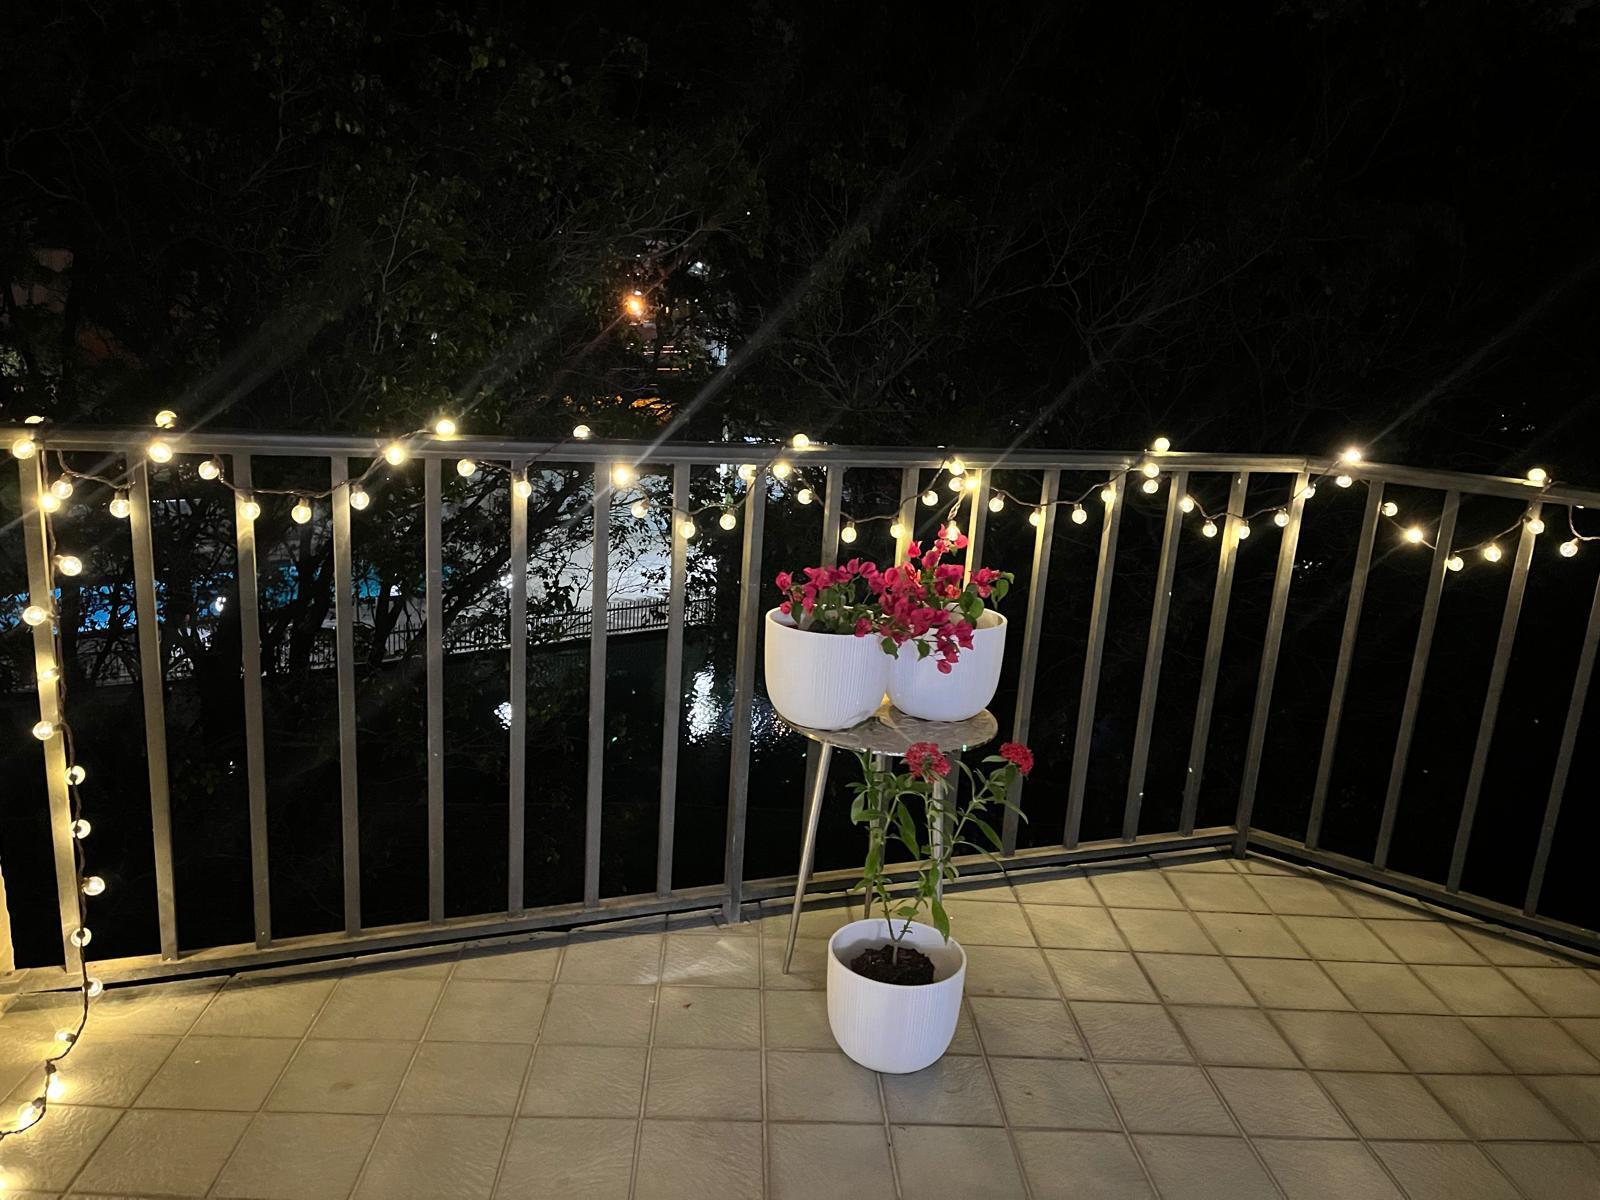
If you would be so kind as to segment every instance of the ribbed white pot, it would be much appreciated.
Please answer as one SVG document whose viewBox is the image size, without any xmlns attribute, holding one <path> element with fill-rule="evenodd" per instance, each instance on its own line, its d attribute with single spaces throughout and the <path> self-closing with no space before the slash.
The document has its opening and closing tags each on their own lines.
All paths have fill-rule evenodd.
<svg viewBox="0 0 1600 1200">
<path fill-rule="evenodd" d="M 891 659 L 883 651 L 878 638 L 798 630 L 792 619 L 775 608 L 766 613 L 764 664 L 767 695 L 780 716 L 792 724 L 826 730 L 847 728 L 867 719 L 880 707 L 887 689 Z"/>
<path fill-rule="evenodd" d="M 936 655 L 919 658 L 915 645 L 903 645 L 890 665 L 889 694 L 895 706 L 909 716 L 936 721 L 964 721 L 984 710 L 994 696 L 999 681 L 1007 626 L 1005 617 L 989 609 L 982 614 L 973 633 L 973 647 L 963 650 L 948 675 L 938 672 Z"/>
<path fill-rule="evenodd" d="M 967 959 L 959 943 L 946 940 L 931 926 L 913 922 L 901 941 L 933 959 L 936 974 L 932 984 L 912 986 L 883 983 L 860 976 L 847 965 L 861 950 L 882 945 L 890 941 L 887 922 L 882 917 L 852 922 L 838 929 L 829 941 L 826 985 L 830 1028 L 840 1048 L 856 1063 L 884 1073 L 911 1073 L 927 1067 L 943 1055 L 954 1036 L 961 1006 Z"/>
</svg>

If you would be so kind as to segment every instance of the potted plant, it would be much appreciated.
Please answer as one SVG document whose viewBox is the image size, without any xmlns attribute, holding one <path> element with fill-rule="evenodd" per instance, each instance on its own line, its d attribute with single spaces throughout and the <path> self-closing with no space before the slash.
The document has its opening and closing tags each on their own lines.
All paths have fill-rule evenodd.
<svg viewBox="0 0 1600 1200">
<path fill-rule="evenodd" d="M 780 716 L 792 724 L 818 729 L 845 729 L 870 717 L 886 695 L 890 663 L 873 635 L 880 621 L 875 597 L 880 573 L 874 563 L 853 559 L 840 567 L 806 567 L 801 581 L 784 571 L 775 580 L 785 599 L 766 614 L 764 661 L 767 695 Z"/>
<path fill-rule="evenodd" d="M 925 1068 L 943 1055 L 954 1035 L 963 994 L 967 958 L 959 943 L 950 937 L 950 920 L 942 901 L 943 884 L 958 877 L 952 860 L 964 847 L 991 854 L 1001 849 L 1000 839 L 985 814 L 992 808 L 1016 808 L 1008 795 L 1018 776 L 1030 772 L 1034 757 L 1024 745 L 1007 743 L 985 760 L 987 772 L 959 765 L 969 784 L 969 798 L 961 802 L 949 759 L 931 742 L 909 746 L 900 771 L 875 765 L 868 754 L 859 754 L 864 778 L 853 785 L 852 820 L 867 827 L 870 842 L 859 887 L 884 915 L 851 922 L 834 933 L 828 944 L 827 999 L 830 1028 L 840 1048 L 857 1063 L 884 1073 L 910 1073 Z M 896 892 L 885 864 L 892 843 L 909 852 L 918 865 L 914 886 Z M 926 906 L 932 925 L 915 920 Z"/>
<path fill-rule="evenodd" d="M 894 705 L 909 716 L 938 721 L 962 721 L 980 713 L 994 696 L 999 680 L 1008 622 L 991 606 L 1005 597 L 1014 579 L 1013 574 L 983 567 L 967 579 L 961 563 L 943 561 L 948 552 L 966 548 L 967 536 L 942 525 L 934 542 L 925 552 L 917 542 L 910 543 L 906 562 L 881 573 L 878 582 L 879 631 L 884 647 L 895 657 L 889 673 L 889 694 Z"/>
</svg>

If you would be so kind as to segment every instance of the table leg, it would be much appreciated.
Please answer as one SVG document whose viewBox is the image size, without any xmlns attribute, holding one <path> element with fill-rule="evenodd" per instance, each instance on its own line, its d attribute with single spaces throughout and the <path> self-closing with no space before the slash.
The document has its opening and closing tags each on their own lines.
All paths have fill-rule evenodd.
<svg viewBox="0 0 1600 1200">
<path fill-rule="evenodd" d="M 796 942 L 806 888 L 813 864 L 815 845 L 827 776 L 833 750 L 831 745 L 824 744 L 821 748 L 810 796 L 804 831 L 797 883 L 783 964 L 783 974 L 789 973 Z"/>
<path fill-rule="evenodd" d="M 873 901 L 873 895 L 870 887 L 864 889 L 862 920 L 870 919 Z M 872 757 L 874 768 L 880 771 L 888 769 L 888 755 L 874 753 Z M 886 843 L 886 829 L 869 828 L 869 838 L 878 836 L 882 832 Z"/>
</svg>

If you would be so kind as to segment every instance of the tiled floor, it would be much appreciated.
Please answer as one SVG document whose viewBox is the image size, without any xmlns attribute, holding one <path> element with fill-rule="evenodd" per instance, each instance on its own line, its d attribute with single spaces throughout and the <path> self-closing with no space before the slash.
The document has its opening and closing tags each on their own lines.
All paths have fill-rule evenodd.
<svg viewBox="0 0 1600 1200">
<path fill-rule="evenodd" d="M 364 969 L 173 983 L 107 993 L 62 1074 L 68 1091 L 40 1126 L 0 1148 L 7 1197 L 204 1196 L 274 1200 L 457 1198 L 885 1197 L 1354 1198 L 1581 1200 L 1600 1196 L 1600 971 L 1482 927 L 1262 860 L 1186 859 L 1026 877 L 960 892 L 949 905 L 970 963 L 966 1012 L 948 1056 L 917 1076 L 876 1076 L 833 1048 L 822 989 L 825 938 L 847 915 L 835 907 L 805 913 L 794 974 L 779 971 L 788 918 L 779 906 L 734 929 L 694 916 L 602 933 L 549 936 Z M 17 1104 L 32 1093 L 23 1076 L 62 1019 L 60 999 L 32 997 L 0 1016 L 0 1085 Z"/>
</svg>

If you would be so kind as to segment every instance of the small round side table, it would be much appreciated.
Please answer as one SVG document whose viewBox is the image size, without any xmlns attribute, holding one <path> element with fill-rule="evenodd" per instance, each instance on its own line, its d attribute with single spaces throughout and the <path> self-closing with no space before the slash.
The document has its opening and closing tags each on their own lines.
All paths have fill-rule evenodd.
<svg viewBox="0 0 1600 1200">
<path fill-rule="evenodd" d="M 783 964 L 784 974 L 790 970 L 805 892 L 812 868 L 823 797 L 832 754 L 835 749 L 870 753 L 880 761 L 902 756 L 913 744 L 933 742 L 941 752 L 959 752 L 991 742 L 998 732 L 998 721 L 987 709 L 961 722 L 935 722 L 907 716 L 886 701 L 873 716 L 854 726 L 839 730 L 819 730 L 792 724 L 789 728 L 820 745 L 821 753 L 808 802 L 796 889 Z M 930 842 L 937 845 L 943 833 L 942 823 L 932 822 L 929 830 Z M 953 781 L 941 781 L 937 790 L 942 800 L 947 795 Z M 863 917 L 870 915 L 871 899 L 870 892 L 864 899 Z"/>
</svg>

